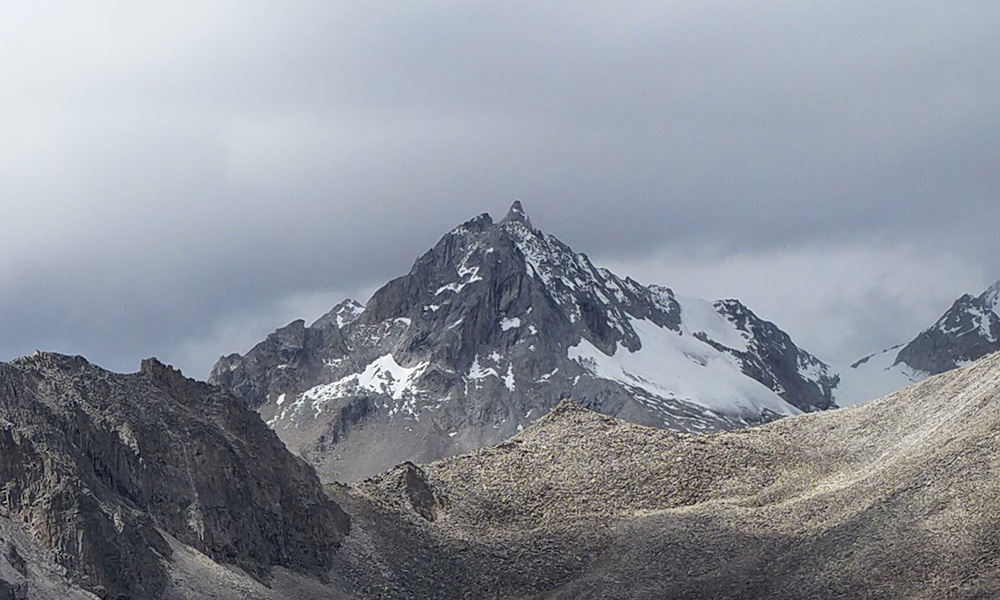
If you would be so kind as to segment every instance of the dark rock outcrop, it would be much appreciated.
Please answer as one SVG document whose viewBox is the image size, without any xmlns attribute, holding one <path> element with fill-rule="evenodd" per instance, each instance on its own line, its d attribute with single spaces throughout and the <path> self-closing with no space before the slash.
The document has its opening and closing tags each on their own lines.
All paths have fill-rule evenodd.
<svg viewBox="0 0 1000 600">
<path fill-rule="evenodd" d="M 0 579 L 0 600 L 29 600 L 27 582 L 15 583 L 8 582 Z"/>
<path fill-rule="evenodd" d="M 259 418 L 218 388 L 184 378 L 179 372 L 154 360 L 143 361 L 140 373 L 121 376 L 96 367 L 79 357 L 40 353 L 0 366 L 0 512 L 27 525 L 37 543 L 49 550 L 75 583 L 103 598 L 159 598 L 168 586 L 166 565 L 173 554 L 167 535 L 223 564 L 231 565 L 265 581 L 275 566 L 316 577 L 326 577 L 335 550 L 350 528 L 347 516 L 324 494 L 311 468 L 290 454 Z M 18 553 L 8 549 L 6 560 L 16 567 Z"/>
<path fill-rule="evenodd" d="M 920 333 L 907 344 L 900 344 L 866 356 L 856 361 L 847 369 L 841 371 L 841 383 L 836 392 L 836 400 L 844 405 L 871 400 L 927 378 L 968 364 L 1000 349 L 1000 301 L 1000 281 L 977 296 L 963 295 L 930 327 Z"/>
<path fill-rule="evenodd" d="M 1000 350 L 1000 316 L 996 313 L 1000 291 L 1000 281 L 976 297 L 966 294 L 959 298 L 938 320 L 935 324 L 920 334 L 900 350 L 895 362 L 931 375 L 941 373 L 978 359 L 990 353 Z"/>
<path fill-rule="evenodd" d="M 839 381 L 839 377 L 828 372 L 825 364 L 797 347 L 788 335 L 773 323 L 762 320 L 738 300 L 729 299 L 715 302 L 716 309 L 732 320 L 738 330 L 750 332 L 748 348 L 742 351 L 724 347 L 705 336 L 704 341 L 733 356 L 738 360 L 744 373 L 775 391 L 786 401 L 805 412 L 836 408 L 832 393 Z"/>
<path fill-rule="evenodd" d="M 434 491 L 432 486 L 428 483 L 426 473 L 413 463 L 407 462 L 402 465 L 402 483 L 403 489 L 413 508 L 421 517 L 428 521 L 435 521 L 439 510 L 446 508 L 447 504 L 446 500 Z"/>
</svg>

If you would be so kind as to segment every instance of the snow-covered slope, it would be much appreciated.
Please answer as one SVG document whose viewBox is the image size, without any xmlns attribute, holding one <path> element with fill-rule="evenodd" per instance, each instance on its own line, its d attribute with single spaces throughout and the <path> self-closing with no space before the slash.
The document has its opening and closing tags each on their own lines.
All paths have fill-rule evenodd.
<svg viewBox="0 0 1000 600">
<path fill-rule="evenodd" d="M 1000 282 L 996 282 L 978 296 L 963 295 L 930 327 L 919 334 L 911 341 L 865 357 L 840 372 L 840 382 L 835 393 L 837 403 L 842 406 L 872 400 L 929 377 L 970 363 L 1000 349 Z"/>
<path fill-rule="evenodd" d="M 835 391 L 835 395 L 838 405 L 845 406 L 878 398 L 925 379 L 929 376 L 926 372 L 916 370 L 904 364 L 895 361 L 902 344 L 893 347 L 865 357 L 854 363 L 848 368 L 840 370 L 840 381 Z"/>
<path fill-rule="evenodd" d="M 353 300 L 343 303 L 309 327 L 299 320 L 277 331 L 245 355 L 225 356 L 213 370 L 211 380 L 233 391 L 258 410 L 289 446 L 315 464 L 326 479 L 354 480 L 406 460 L 426 461 L 505 440 L 568 396 L 598 411 L 642 424 L 681 431 L 717 431 L 834 406 L 830 395 L 837 379 L 821 361 L 796 347 L 787 335 L 733 299 L 715 302 L 677 296 L 669 288 L 643 285 L 594 266 L 588 258 L 534 227 L 517 202 L 499 224 L 485 214 L 460 225 L 416 261 L 410 273 L 383 286 L 363 308 Z"/>
<path fill-rule="evenodd" d="M 678 399 L 703 407 L 707 410 L 740 418 L 758 420 L 767 411 L 782 415 L 797 414 L 801 412 L 764 385 L 746 377 L 732 357 L 698 340 L 686 326 L 678 333 L 644 320 L 631 320 L 630 325 L 643 343 L 641 349 L 634 352 L 622 348 L 610 357 L 585 339 L 568 349 L 568 356 L 597 377 L 614 381 L 633 389 L 636 399 L 655 408 L 665 399 Z"/>
</svg>

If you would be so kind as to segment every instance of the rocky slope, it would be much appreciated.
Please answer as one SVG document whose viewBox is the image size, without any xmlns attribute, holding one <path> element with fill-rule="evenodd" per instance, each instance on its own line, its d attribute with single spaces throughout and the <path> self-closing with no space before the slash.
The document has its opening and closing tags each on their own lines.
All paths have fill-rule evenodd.
<svg viewBox="0 0 1000 600">
<path fill-rule="evenodd" d="M 335 550 L 350 529 L 346 514 L 324 494 L 314 473 L 305 463 L 290 454 L 259 417 L 216 388 L 184 378 L 180 373 L 153 360 L 143 361 L 140 373 L 121 376 L 96 367 L 81 358 L 42 353 L 0 365 L 0 595 L 4 598 L 152 598 L 175 597 L 178 581 L 190 581 L 176 559 L 197 556 L 202 564 L 225 565 L 246 582 L 268 582 L 277 569 L 283 578 L 326 578 Z M 198 586 L 191 584 L 185 597 L 201 597 Z"/>
<path fill-rule="evenodd" d="M 926 378 L 967 364 L 993 352 L 1000 351 L 1000 282 L 996 282 L 978 296 L 963 295 L 932 325 L 906 344 L 902 344 L 865 357 L 841 371 L 842 382 L 835 394 L 838 402 L 843 405 L 869 400 Z"/>
<path fill-rule="evenodd" d="M 520 435 L 500 445 L 420 467 L 407 464 L 351 488 L 332 490 L 356 523 L 335 564 L 365 598 L 664 598 L 769 599 L 830 598 L 930 599 L 1000 597 L 1000 481 L 1000 356 L 993 354 L 971 366 L 949 372 L 876 401 L 840 410 L 799 416 L 753 428 L 705 436 L 675 434 L 629 424 L 564 403 Z"/>
<path fill-rule="evenodd" d="M 830 394 L 838 379 L 823 362 L 795 346 L 789 336 L 735 300 L 713 302 L 683 297 L 662 286 L 645 286 L 597 267 L 554 237 L 535 229 L 517 202 L 499 224 L 484 214 L 459 226 L 416 261 L 410 273 L 383 286 L 365 306 L 348 300 L 310 326 L 299 320 L 279 330 L 245 354 L 220 358 L 210 378 L 256 409 L 292 450 L 314 464 L 324 480 L 351 481 L 386 469 L 405 460 L 424 462 L 506 440 L 568 396 L 597 411 L 638 423 L 678 431 L 719 431 L 788 415 L 834 407 Z"/>
<path fill-rule="evenodd" d="M 681 434 L 631 424 L 564 401 L 521 433 L 495 446 L 424 465 L 406 463 L 350 487 L 331 483 L 324 492 L 309 467 L 289 454 L 259 418 L 220 390 L 191 380 L 154 361 L 144 361 L 141 373 L 117 376 L 77 358 L 42 353 L 0 367 L 0 598 L 214 598 L 228 600 L 475 598 L 534 600 L 571 598 L 892 599 L 990 598 L 1000 596 L 1000 427 L 1000 355 L 994 354 L 867 404 L 787 418 L 756 427 L 708 435 Z"/>
</svg>

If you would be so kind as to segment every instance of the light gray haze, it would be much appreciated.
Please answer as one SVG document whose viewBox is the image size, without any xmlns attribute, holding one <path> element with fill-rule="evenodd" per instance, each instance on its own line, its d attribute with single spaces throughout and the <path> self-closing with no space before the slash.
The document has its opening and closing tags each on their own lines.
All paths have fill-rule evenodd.
<svg viewBox="0 0 1000 600">
<path fill-rule="evenodd" d="M 168 2 L 6 2 L 0 15 L 0 361 L 38 349 L 80 354 L 112 370 L 135 371 L 141 358 L 155 355 L 203 378 L 219 354 L 241 351 L 293 318 L 312 320 L 348 294 L 363 300 L 380 284 L 407 271 L 414 259 L 453 226 L 484 211 L 499 219 L 514 199 L 521 199 L 534 224 L 623 275 L 702 297 L 736 296 L 826 361 L 842 362 L 911 338 L 965 292 L 977 293 L 1000 277 L 1000 238 L 997 234 L 1000 178 L 1000 3 L 993 1 L 904 1 L 450 2 L 186 1 Z"/>
</svg>

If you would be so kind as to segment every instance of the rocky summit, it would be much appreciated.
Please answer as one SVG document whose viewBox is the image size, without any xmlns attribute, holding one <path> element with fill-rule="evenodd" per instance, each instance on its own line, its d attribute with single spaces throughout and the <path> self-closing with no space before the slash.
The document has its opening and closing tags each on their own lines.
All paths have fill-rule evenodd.
<svg viewBox="0 0 1000 600">
<path fill-rule="evenodd" d="M 869 400 L 891 392 L 904 386 L 970 363 L 988 354 L 1000 350 L 1000 282 L 996 282 L 978 296 L 964 294 L 932 325 L 909 342 L 864 357 L 842 371 L 842 384 L 835 397 L 845 404 Z"/>
<path fill-rule="evenodd" d="M 898 352 L 895 362 L 932 375 L 941 373 L 969 363 L 1000 349 L 1000 317 L 997 313 L 1000 302 L 1000 281 L 978 296 L 964 295 L 954 302 L 952 307 L 941 316 L 935 324 L 920 334 Z"/>
<path fill-rule="evenodd" d="M 283 327 L 245 354 L 225 356 L 214 366 L 210 379 L 257 410 L 288 446 L 315 466 L 323 480 L 354 481 L 406 461 L 425 462 L 504 441 L 570 396 L 588 408 L 635 423 L 676 431 L 712 432 L 766 422 L 782 416 L 833 408 L 832 391 L 838 379 L 823 362 L 797 347 L 789 336 L 736 300 L 710 301 L 682 296 L 665 287 L 642 284 L 593 265 L 587 257 L 534 227 L 518 201 L 499 223 L 485 213 L 455 228 L 415 262 L 410 272 L 380 288 L 365 306 L 349 299 L 309 326 L 300 320 Z"/>
</svg>

